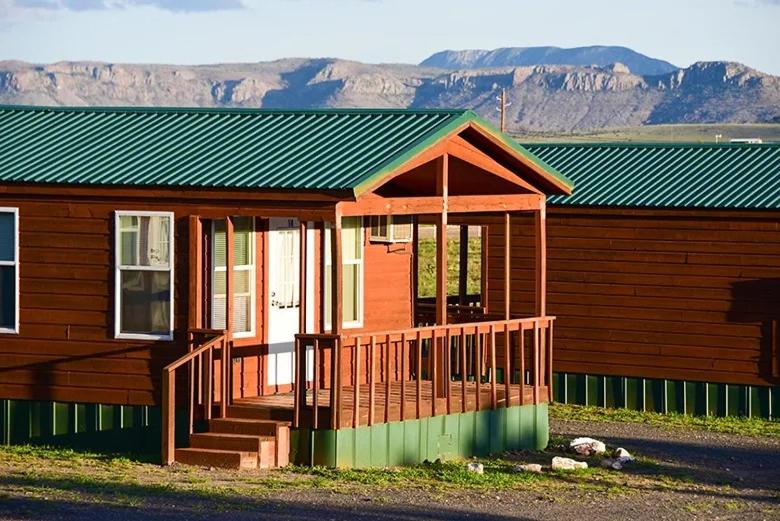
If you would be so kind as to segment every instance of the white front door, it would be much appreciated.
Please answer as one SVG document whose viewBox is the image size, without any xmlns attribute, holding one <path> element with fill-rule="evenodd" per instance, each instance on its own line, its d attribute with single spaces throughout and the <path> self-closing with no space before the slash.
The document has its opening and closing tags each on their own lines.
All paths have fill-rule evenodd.
<svg viewBox="0 0 780 521">
<path fill-rule="evenodd" d="M 268 328 L 267 333 L 269 346 L 268 363 L 268 385 L 283 385 L 292 383 L 294 379 L 294 335 L 299 332 L 300 287 L 300 236 L 298 219 L 290 218 L 271 218 L 269 222 L 268 259 Z"/>
</svg>

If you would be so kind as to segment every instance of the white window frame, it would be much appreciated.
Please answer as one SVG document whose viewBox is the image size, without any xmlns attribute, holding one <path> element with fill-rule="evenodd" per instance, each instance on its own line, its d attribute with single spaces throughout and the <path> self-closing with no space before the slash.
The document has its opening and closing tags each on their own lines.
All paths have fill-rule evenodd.
<svg viewBox="0 0 780 521">
<path fill-rule="evenodd" d="M 257 222 L 256 218 L 251 217 L 252 227 L 250 235 L 250 249 L 252 261 L 251 265 L 234 266 L 234 271 L 250 271 L 250 322 L 251 326 L 249 331 L 236 333 L 232 333 L 232 338 L 254 338 L 256 335 L 256 306 L 257 298 L 256 277 L 257 267 L 256 242 Z M 215 293 L 214 274 L 218 271 L 224 271 L 227 278 L 227 266 L 221 267 L 216 267 L 216 258 L 214 245 L 216 236 L 216 219 L 211 222 L 210 247 L 211 276 L 210 293 L 210 313 L 209 322 L 213 327 L 214 319 L 214 301 Z M 232 330 L 232 324 L 225 324 L 227 330 Z M 225 300 L 227 305 L 227 294 Z"/>
<path fill-rule="evenodd" d="M 19 315 L 20 309 L 20 289 L 19 246 L 19 209 L 15 207 L 0 207 L 0 213 L 10 213 L 14 215 L 14 252 L 12 261 L 0 261 L 0 266 L 14 266 L 15 270 L 15 321 L 14 328 L 0 327 L 0 334 L 19 334 L 19 329 L 20 319 Z"/>
<path fill-rule="evenodd" d="M 342 321 L 342 329 L 349 329 L 362 328 L 364 320 L 364 303 L 365 281 L 364 275 L 365 257 L 365 230 L 362 218 L 356 218 L 359 224 L 358 237 L 359 237 L 360 259 L 347 259 L 343 252 L 344 243 L 342 235 L 342 267 L 348 265 L 358 265 L 358 293 L 357 297 L 358 309 L 358 319 L 354 321 Z M 333 287 L 332 280 L 332 263 L 331 244 L 333 228 L 332 222 L 326 228 L 326 245 L 325 268 L 331 275 L 331 282 L 330 295 L 332 296 Z M 332 330 L 332 317 L 333 311 L 331 308 L 331 320 L 326 319 L 325 324 L 326 330 Z M 332 306 L 332 297 L 326 301 L 326 306 Z M 343 278 L 343 268 L 342 270 L 342 280 Z"/>
<path fill-rule="evenodd" d="M 391 244 L 396 243 L 411 243 L 413 239 L 411 232 L 408 238 L 395 238 L 395 230 L 398 225 L 394 222 L 396 217 L 392 215 L 378 215 L 376 216 L 367 216 L 366 218 L 369 237 L 369 242 L 380 243 L 387 243 Z M 377 227 L 381 226 L 380 222 L 383 218 L 386 220 L 385 224 L 387 232 L 385 236 L 373 233 L 373 220 L 377 219 Z"/>
<path fill-rule="evenodd" d="M 174 253 L 175 221 L 173 212 L 150 211 L 140 211 L 116 210 L 114 224 L 114 266 L 115 270 L 114 305 L 114 318 L 115 338 L 120 339 L 153 340 L 164 340 L 169 341 L 173 340 L 175 310 L 174 294 L 175 274 L 174 270 L 175 262 Z M 170 304 L 169 333 L 160 335 L 148 333 L 121 333 L 121 270 L 142 271 L 168 271 L 170 276 L 169 297 Z M 169 263 L 168 270 L 164 270 L 149 266 L 127 266 L 121 265 L 121 238 L 120 219 L 123 216 L 152 217 L 166 217 L 170 218 L 169 239 Z"/>
</svg>

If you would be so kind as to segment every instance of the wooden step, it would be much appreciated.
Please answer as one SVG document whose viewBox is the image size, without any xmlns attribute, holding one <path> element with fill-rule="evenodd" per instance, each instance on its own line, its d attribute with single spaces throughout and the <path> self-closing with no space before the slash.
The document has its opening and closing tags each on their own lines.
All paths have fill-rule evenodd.
<svg viewBox="0 0 780 521">
<path fill-rule="evenodd" d="M 219 418 L 209 420 L 209 432 L 214 433 L 261 436 L 273 436 L 275 443 L 274 466 L 279 467 L 283 467 L 289 465 L 290 435 L 290 423 L 267 420 L 257 420 L 241 418 Z"/>
<path fill-rule="evenodd" d="M 292 422 L 294 413 L 292 409 L 288 408 L 264 407 L 259 407 L 250 403 L 237 403 L 228 407 L 227 414 L 229 418 L 239 418 L 263 420 L 275 421 Z"/>
<path fill-rule="evenodd" d="M 245 451 L 224 450 L 200 448 L 182 448 L 175 451 L 175 461 L 182 464 L 222 468 L 239 470 L 240 469 L 257 469 L 259 457 L 257 452 Z"/>
<path fill-rule="evenodd" d="M 251 452 L 257 452 L 258 456 L 258 467 L 263 469 L 277 467 L 276 458 L 276 437 L 207 432 L 194 434 L 190 436 L 190 447 L 197 448 Z"/>
</svg>

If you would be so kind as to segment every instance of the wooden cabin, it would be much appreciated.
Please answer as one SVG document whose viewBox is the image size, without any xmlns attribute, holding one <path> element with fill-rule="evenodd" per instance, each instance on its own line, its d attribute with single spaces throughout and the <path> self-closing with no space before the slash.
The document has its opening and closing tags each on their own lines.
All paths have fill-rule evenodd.
<svg viewBox="0 0 780 521">
<path fill-rule="evenodd" d="M 3 440 L 69 443 L 104 437 L 104 448 L 117 451 L 121 440 L 154 432 L 164 461 L 235 467 L 280 466 L 289 462 L 345 466 L 391 465 L 546 445 L 554 319 L 545 309 L 545 197 L 572 193 L 570 181 L 469 111 L 357 110 L 264 111 L 260 110 L 29 108 L 0 108 L 0 245 L 1 289 L 0 396 L 3 400 Z M 526 215 L 535 253 L 524 261 L 535 275 L 529 314 L 514 314 L 509 270 L 490 288 L 504 295 L 489 309 L 479 298 L 466 307 L 447 297 L 447 225 L 499 226 L 505 232 Z M 430 313 L 423 313 L 416 296 L 417 232 L 422 223 L 437 225 L 436 292 Z M 504 255 L 510 255 L 508 234 Z"/>
<path fill-rule="evenodd" d="M 527 147 L 550 166 L 565 172 L 578 186 L 575 195 L 550 197 L 547 213 L 548 232 L 548 310 L 562 317 L 556 324 L 555 399 L 562 402 L 693 414 L 780 417 L 780 152 L 780 145 L 642 144 L 540 144 Z M 535 253 L 530 219 L 518 217 L 512 232 L 512 312 L 527 312 L 533 274 L 527 265 Z M 490 261 L 494 265 L 502 260 L 503 231 L 495 226 L 490 233 Z M 501 271 L 491 271 L 490 284 L 501 285 Z M 490 292 L 490 303 L 503 298 L 498 288 Z"/>
</svg>

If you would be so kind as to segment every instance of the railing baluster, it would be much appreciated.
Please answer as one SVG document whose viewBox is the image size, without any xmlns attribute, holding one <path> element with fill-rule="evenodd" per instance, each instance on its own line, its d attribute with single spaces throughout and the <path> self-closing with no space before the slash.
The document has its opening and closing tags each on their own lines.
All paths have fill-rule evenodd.
<svg viewBox="0 0 780 521">
<path fill-rule="evenodd" d="M 407 378 L 406 349 L 407 340 L 406 333 L 402 333 L 401 338 L 401 354 L 400 389 L 401 396 L 400 407 L 400 420 L 405 420 L 406 404 L 406 382 Z"/>
<path fill-rule="evenodd" d="M 422 399 L 421 392 L 421 386 L 422 354 L 422 344 L 421 331 L 418 329 L 416 337 L 416 356 L 417 354 L 416 366 L 416 418 L 421 419 L 421 403 Z"/>
<path fill-rule="evenodd" d="M 175 369 L 164 373 L 162 392 L 162 429 L 163 437 L 162 442 L 163 464 L 168 465 L 174 463 L 175 451 Z"/>
<path fill-rule="evenodd" d="M 548 354 L 547 359 L 548 399 L 548 403 L 552 403 L 553 399 L 553 321 L 547 320 L 548 330 L 547 340 L 548 344 L 547 349 Z"/>
<path fill-rule="evenodd" d="M 226 339 L 223 338 L 221 342 L 221 360 L 220 375 L 221 383 L 219 417 L 222 418 L 226 418 L 227 414 L 227 399 L 228 375 L 227 367 L 228 363 L 227 354 L 227 347 L 228 343 Z"/>
<path fill-rule="evenodd" d="M 211 420 L 213 409 L 213 362 L 214 364 L 213 355 L 213 349 L 210 349 L 205 352 L 206 358 L 206 365 L 204 373 L 205 387 L 205 393 L 204 416 L 206 420 Z"/>
<path fill-rule="evenodd" d="M 388 333 L 385 338 L 385 345 L 386 347 L 385 352 L 386 356 L 385 363 L 385 394 L 386 392 L 384 413 L 385 423 L 389 423 L 390 419 L 390 403 L 391 385 L 390 370 L 391 348 L 391 338 Z"/>
<path fill-rule="evenodd" d="M 497 405 L 496 360 L 496 354 L 495 327 L 490 324 L 489 331 L 490 344 L 489 349 L 490 366 L 491 394 L 491 408 L 495 409 Z"/>
<path fill-rule="evenodd" d="M 429 357 L 433 360 L 431 375 L 431 417 L 436 416 L 437 410 L 437 399 L 438 395 L 437 391 L 438 379 L 437 363 L 438 359 L 436 330 L 434 329 L 431 333 L 431 340 L 429 352 Z"/>
<path fill-rule="evenodd" d="M 188 364 L 189 373 L 188 390 L 189 397 L 188 412 L 188 433 L 191 435 L 194 431 L 195 394 L 195 370 L 194 361 L 190 360 Z M 188 352 L 191 353 L 194 347 L 191 337 L 188 346 Z"/>
<path fill-rule="evenodd" d="M 295 428 L 300 428 L 300 414 L 302 397 L 305 402 L 305 369 L 301 361 L 301 355 L 302 343 L 301 339 L 296 338 L 294 345 L 294 360 L 295 370 L 297 377 L 293 383 L 294 403 L 293 426 Z M 300 377 L 303 373 L 303 378 Z"/>
<path fill-rule="evenodd" d="M 476 358 L 475 363 L 476 367 L 475 372 L 475 377 L 476 389 L 475 393 L 476 409 L 477 411 L 481 410 L 481 387 L 482 365 L 482 335 L 479 330 L 479 326 L 475 326 L 475 344 Z"/>
<path fill-rule="evenodd" d="M 361 338 L 359 335 L 355 340 L 355 358 L 354 371 L 355 375 L 354 379 L 353 414 L 353 427 L 355 428 L 359 427 L 360 406 L 360 342 Z"/>
<path fill-rule="evenodd" d="M 512 376 L 511 369 L 511 333 L 508 321 L 504 326 L 504 375 L 505 397 L 505 407 L 509 408 L 511 405 L 511 380 Z"/>
<path fill-rule="evenodd" d="M 313 382 L 312 389 L 313 393 L 312 406 L 312 426 L 314 430 L 319 429 L 319 395 L 320 373 L 320 360 L 321 356 L 320 349 L 320 339 L 315 337 L 313 345 Z"/>
<path fill-rule="evenodd" d="M 466 348 L 466 337 L 465 328 L 461 326 L 460 329 L 460 351 L 461 391 L 461 412 L 466 412 L 467 391 L 466 386 L 468 376 L 466 358 L 467 353 Z"/>
<path fill-rule="evenodd" d="M 371 334 L 370 339 L 369 356 L 370 360 L 369 385 L 369 402 L 368 421 L 368 425 L 373 425 L 375 417 L 375 362 L 375 336 Z"/>
<path fill-rule="evenodd" d="M 519 353 L 520 355 L 519 359 L 520 379 L 521 388 L 520 395 L 520 405 L 525 405 L 525 385 L 526 379 L 525 358 L 525 325 L 521 323 L 519 327 L 518 335 L 519 337 Z"/>
<path fill-rule="evenodd" d="M 534 336 L 533 343 L 533 370 L 534 374 L 533 401 L 534 405 L 539 404 L 539 387 L 540 383 L 539 378 L 539 331 L 539 323 L 534 320 L 533 327 L 533 332 Z"/>
<path fill-rule="evenodd" d="M 451 400 L 452 398 L 451 388 L 452 372 L 451 345 L 451 339 L 450 330 L 448 327 L 445 331 L 445 336 L 443 340 L 445 353 L 444 362 L 445 367 L 444 371 L 444 375 L 446 379 L 446 410 L 448 415 L 451 414 L 452 408 Z"/>
</svg>

